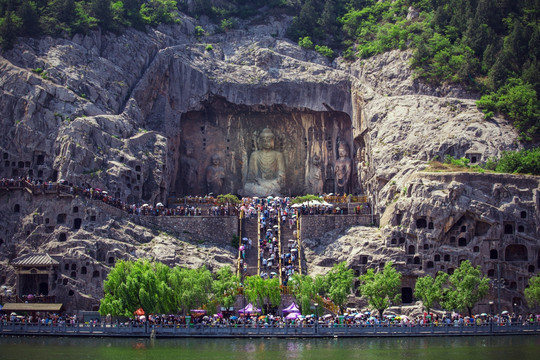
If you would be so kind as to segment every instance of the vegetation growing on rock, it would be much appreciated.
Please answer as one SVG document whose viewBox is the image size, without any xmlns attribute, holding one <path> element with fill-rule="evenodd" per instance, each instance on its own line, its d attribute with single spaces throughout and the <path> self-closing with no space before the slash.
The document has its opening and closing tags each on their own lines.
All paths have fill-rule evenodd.
<svg viewBox="0 0 540 360">
<path fill-rule="evenodd" d="M 538 22 L 540 7 L 539 1 L 449 0 L 403 0 L 387 1 L 365 0 L 291 0 L 253 1 L 233 0 L 227 1 L 199 0 L 195 1 L 153 0 L 147 2 L 139 0 L 114 1 L 108 0 L 50 0 L 28 1 L 5 0 L 0 7 L 0 45 L 4 48 L 12 47 L 17 36 L 66 35 L 88 32 L 100 28 L 105 31 L 118 32 L 129 26 L 142 30 L 147 26 L 179 22 L 179 10 L 195 17 L 206 15 L 218 24 L 220 31 L 229 31 L 237 26 L 236 18 L 255 20 L 261 7 L 275 10 L 276 14 L 289 14 L 295 16 L 286 34 L 304 48 L 314 48 L 323 55 L 332 58 L 337 50 L 350 59 L 369 57 L 393 49 L 414 48 L 412 63 L 418 77 L 432 83 L 447 82 L 463 84 L 468 88 L 485 94 L 478 103 L 488 118 L 498 112 L 503 113 L 513 120 L 523 140 L 534 141 L 540 137 L 540 59 L 540 27 Z M 195 35 L 202 36 L 198 28 Z"/>
</svg>

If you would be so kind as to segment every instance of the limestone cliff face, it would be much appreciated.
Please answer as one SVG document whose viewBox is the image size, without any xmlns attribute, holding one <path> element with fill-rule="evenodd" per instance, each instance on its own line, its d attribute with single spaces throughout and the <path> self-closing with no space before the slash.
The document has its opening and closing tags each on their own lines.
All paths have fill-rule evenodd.
<svg viewBox="0 0 540 360">
<path fill-rule="evenodd" d="M 394 258 L 411 279 L 423 272 L 455 268 L 463 257 L 475 258 L 479 265 L 498 241 L 499 260 L 511 245 L 509 255 L 520 259 L 515 291 L 522 289 L 528 277 L 538 271 L 538 230 L 539 211 L 537 178 L 487 175 L 442 175 L 422 173 L 429 160 L 450 155 L 480 162 L 518 146 L 515 131 L 502 117 L 486 122 L 474 104 L 475 95 L 453 86 L 429 86 L 414 78 L 408 64 L 410 53 L 395 51 L 351 64 L 336 59 L 333 63 L 282 38 L 284 25 L 273 18 L 265 25 L 199 38 L 193 35 L 195 20 L 185 17 L 181 25 L 150 30 L 146 33 L 130 30 L 120 36 L 98 33 L 66 39 L 23 39 L 0 59 L 0 146 L 1 152 L 0 177 L 27 176 L 45 181 L 63 179 L 70 183 L 104 188 L 123 201 L 157 203 L 180 191 L 182 148 L 188 138 L 200 140 L 198 155 L 209 153 L 213 142 L 223 141 L 221 152 L 232 178 L 228 189 L 240 190 L 250 152 L 255 148 L 249 136 L 269 122 L 280 132 L 280 148 L 288 157 L 289 179 L 307 179 L 310 158 L 317 154 L 323 161 L 324 192 L 335 188 L 332 165 L 336 162 L 338 141 L 348 143 L 354 164 L 348 192 L 365 192 L 377 213 L 381 215 L 381 229 L 359 228 L 338 231 L 318 240 L 307 237 L 306 259 L 311 272 L 323 271 L 339 258 L 359 270 Z M 161 260 L 184 246 L 198 248 L 197 240 L 179 234 L 169 240 L 142 224 L 136 225 L 107 207 L 99 208 L 76 197 L 65 199 L 36 198 L 25 192 L 1 193 L 0 213 L 2 271 L 8 274 L 5 281 L 13 285 L 14 277 L 8 260 L 37 249 L 65 257 L 62 269 L 76 261 L 76 269 L 86 266 L 86 274 L 98 273 L 94 283 L 79 280 L 80 270 L 70 270 L 58 284 L 69 285 L 78 300 L 70 300 L 63 285 L 53 291 L 73 306 L 95 304 L 110 260 L 152 255 Z M 233 262 L 232 248 L 225 251 L 213 247 L 201 249 L 200 263 L 220 264 Z M 198 121 L 205 124 L 198 134 L 185 130 Z M 72 235 L 72 222 L 79 217 L 84 227 Z M 451 257 L 442 269 L 435 256 L 444 259 L 447 253 Z M 203 170 L 210 155 L 196 159 Z M 504 228 L 514 223 L 514 235 L 506 234 Z M 58 224 L 58 214 L 67 214 L 67 222 Z M 205 138 L 215 124 L 216 136 Z M 169 262 L 185 264 L 181 256 Z M 68 241 L 59 242 L 64 232 Z M 74 207 L 84 214 L 74 215 Z M 466 246 L 458 245 L 464 236 Z"/>
</svg>

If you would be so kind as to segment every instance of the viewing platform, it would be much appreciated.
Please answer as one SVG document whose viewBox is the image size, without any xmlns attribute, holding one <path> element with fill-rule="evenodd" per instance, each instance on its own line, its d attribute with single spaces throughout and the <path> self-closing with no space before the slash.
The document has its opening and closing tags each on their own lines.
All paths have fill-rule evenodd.
<svg viewBox="0 0 540 360">
<path fill-rule="evenodd" d="M 484 325 L 454 326 L 390 326 L 382 325 L 364 326 L 335 324 L 331 325 L 323 324 L 297 325 L 287 324 L 227 325 L 219 327 L 214 327 L 200 324 L 154 325 L 147 323 L 140 325 L 94 324 L 59 324 L 49 325 L 7 322 L 9 323 L 0 323 L 0 334 L 18 336 L 55 336 L 102 337 L 145 337 L 174 338 L 192 337 L 207 338 L 240 338 L 244 337 L 257 338 L 269 337 L 280 338 L 372 337 L 422 337 L 445 336 L 482 336 L 505 335 L 540 335 L 540 325 L 506 325 L 502 326 L 492 323 Z"/>
</svg>

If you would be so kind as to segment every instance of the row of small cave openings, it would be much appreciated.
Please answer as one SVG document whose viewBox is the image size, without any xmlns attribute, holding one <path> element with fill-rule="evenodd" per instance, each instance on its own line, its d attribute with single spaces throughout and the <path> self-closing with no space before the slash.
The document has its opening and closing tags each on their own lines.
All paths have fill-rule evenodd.
<svg viewBox="0 0 540 360">
<path fill-rule="evenodd" d="M 69 277 L 73 279 L 77 279 L 77 264 L 73 263 L 71 265 L 68 263 L 64 263 L 64 271 L 69 273 Z M 103 274 L 98 270 L 94 270 L 92 273 L 92 279 L 101 279 Z M 80 268 L 79 275 L 87 275 L 89 274 L 87 266 L 82 265 Z M 116 260 L 114 256 L 109 256 L 107 260 L 107 265 L 114 265 L 115 261 Z M 62 281 L 63 285 L 67 285 L 68 279 L 64 278 Z"/>
<path fill-rule="evenodd" d="M 427 228 L 430 230 L 434 229 L 433 221 L 428 223 L 425 218 L 420 218 L 416 220 L 416 228 L 419 229 Z M 503 225 L 504 225 L 504 234 L 514 234 L 515 230 L 515 222 L 510 221 L 506 221 Z M 527 217 L 527 211 L 524 210 L 520 212 L 520 218 L 525 220 Z M 524 225 L 518 225 L 517 230 L 519 232 L 524 232 Z M 459 230 L 463 233 L 467 232 L 467 226 L 463 225 Z M 400 224 L 400 220 L 401 214 L 398 214 L 398 225 Z"/>
<path fill-rule="evenodd" d="M 132 177 L 132 173 L 131 170 L 127 170 L 123 172 L 122 177 L 127 188 L 131 189 L 132 188 L 132 184 L 136 184 L 137 183 L 136 182 L 141 180 L 141 173 L 140 175 L 141 169 L 142 171 L 141 165 L 135 165 L 136 179 Z M 108 189 L 115 192 L 115 197 L 118 198 L 120 197 L 120 193 L 117 188 L 115 189 Z M 125 157 L 121 155 L 119 159 L 120 163 L 125 163 Z M 134 191 L 140 191 L 140 187 L 139 185 L 135 185 L 133 188 Z"/>
<path fill-rule="evenodd" d="M 67 220 L 67 213 L 61 213 L 56 215 L 56 224 L 59 225 L 66 224 Z M 72 229 L 77 230 L 81 228 L 82 222 L 82 218 L 78 217 L 73 219 Z M 96 214 L 89 213 L 86 220 L 92 221 L 96 221 Z M 35 215 L 33 221 L 36 224 L 40 224 L 42 221 L 38 215 Z M 79 214 L 79 207 L 75 205 L 72 209 L 72 214 Z M 15 203 L 15 212 L 20 212 L 20 205 Z M 50 219 L 45 217 L 44 222 L 46 224 L 50 224 Z"/>
<path fill-rule="evenodd" d="M 31 168 L 35 166 L 40 166 L 44 165 L 45 161 L 45 155 L 40 153 L 34 153 L 34 161 L 23 160 L 16 161 L 10 160 L 10 156 L 8 152 L 4 152 L 2 157 L 3 159 L 3 164 L 5 168 L 12 168 L 11 176 L 18 176 L 27 175 L 30 177 L 34 177 L 34 169 Z M 37 172 L 37 177 L 42 179 L 43 175 L 43 170 L 39 169 Z M 29 169 L 26 171 L 23 169 Z"/>
<path fill-rule="evenodd" d="M 526 246 L 519 244 L 510 244 L 505 249 L 505 261 L 512 262 L 528 262 L 529 260 L 528 251 Z M 435 267 L 435 263 L 443 261 L 447 263 L 452 262 L 451 254 L 440 254 L 435 254 L 432 260 L 428 260 L 426 264 L 426 269 L 431 269 Z M 409 245 L 407 249 L 407 255 L 413 255 L 413 257 L 407 257 L 407 265 L 421 265 L 421 260 L 420 256 L 416 255 L 416 250 L 414 245 Z M 497 249 L 490 249 L 490 260 L 499 260 L 499 253 Z M 368 256 L 361 256 L 360 260 L 360 264 L 364 265 L 368 265 Z M 534 273 L 536 269 L 534 265 L 528 265 L 528 273 Z M 537 257 L 537 267 L 540 268 L 540 250 Z M 476 245 L 472 251 L 479 254 L 480 248 Z M 493 276 L 493 268 L 488 271 L 488 276 Z M 429 249 L 428 243 L 423 245 L 425 250 Z M 453 268 L 449 268 L 447 271 L 452 274 Z M 384 267 L 384 263 L 380 263 L 379 266 Z M 459 263 L 460 263 L 466 259 L 460 259 Z M 440 269 L 444 269 L 443 265 Z"/>
<path fill-rule="evenodd" d="M 33 163 L 37 166 L 44 165 L 45 159 L 45 155 L 41 154 L 35 156 L 35 161 L 12 161 L 8 160 L 10 156 L 4 151 L 3 156 L 4 161 L 3 163 L 5 168 L 12 168 L 11 176 L 15 177 L 22 176 L 34 177 L 36 175 L 38 179 L 42 179 L 44 174 L 43 170 L 39 169 L 36 174 L 34 174 Z M 136 179 L 131 178 L 131 170 L 127 171 L 124 177 L 124 182 L 127 187 L 131 189 L 131 184 L 141 180 L 140 172 L 142 171 L 141 165 L 135 165 Z M 56 181 L 58 172 L 54 170 L 51 181 Z M 119 159 L 120 163 L 125 163 L 125 157 L 121 156 Z M 134 186 L 134 191 L 139 191 L 140 187 L 138 185 Z M 119 192 L 114 196 L 119 197 Z"/>
</svg>

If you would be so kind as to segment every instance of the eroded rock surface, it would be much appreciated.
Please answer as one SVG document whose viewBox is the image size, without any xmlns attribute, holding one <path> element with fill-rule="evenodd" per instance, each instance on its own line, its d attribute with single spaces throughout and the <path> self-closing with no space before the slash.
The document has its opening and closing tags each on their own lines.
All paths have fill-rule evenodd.
<svg viewBox="0 0 540 360">
<path fill-rule="evenodd" d="M 516 133 L 504 118 L 485 121 L 473 102 L 476 96 L 449 84 L 433 87 L 415 79 L 409 66 L 410 52 L 394 51 L 351 64 L 336 60 L 331 62 L 312 51 L 306 51 L 282 37 L 287 20 L 270 19 L 267 24 L 198 39 L 193 35 L 195 20 L 185 17 L 181 25 L 140 32 L 130 30 L 121 35 L 95 33 L 70 39 L 23 39 L 0 59 L 0 143 L 1 155 L 0 178 L 25 176 L 44 181 L 64 179 L 71 184 L 103 188 L 122 201 L 155 203 L 164 201 L 177 190 L 183 143 L 182 133 L 187 113 L 200 112 L 201 119 L 223 121 L 241 111 L 256 114 L 263 126 L 267 118 L 284 119 L 283 113 L 299 117 L 298 133 L 283 130 L 282 139 L 292 136 L 289 152 L 302 153 L 289 165 L 300 171 L 289 176 L 310 185 L 311 157 L 321 155 L 323 178 L 331 181 L 340 141 L 348 143 L 352 165 L 349 193 L 364 193 L 381 219 L 381 227 L 356 227 L 335 230 L 317 239 L 305 235 L 305 260 L 310 273 L 323 273 L 338 261 L 345 261 L 359 272 L 392 259 L 405 274 L 404 287 L 413 288 L 416 276 L 456 268 L 462 259 L 469 258 L 490 274 L 498 260 L 504 260 L 505 298 L 508 302 L 521 301 L 520 294 L 529 278 L 540 269 L 538 178 L 503 175 L 424 173 L 429 160 L 446 156 L 466 157 L 478 163 L 518 146 Z M 56 287 L 50 290 L 71 309 L 96 306 L 106 273 L 115 260 L 145 257 L 188 266 L 233 264 L 234 252 L 222 244 L 198 243 L 197 234 L 163 234 L 146 224 L 136 224 L 110 206 L 100 206 L 79 197 L 35 196 L 20 190 L 1 193 L 0 249 L 2 282 L 14 286 L 14 273 L 9 261 L 28 252 L 46 252 L 60 258 Z M 230 150 L 231 162 L 224 168 L 238 180 L 229 189 L 240 189 L 250 153 L 257 148 L 246 139 L 246 144 L 234 144 L 240 150 L 221 149 L 224 160 Z M 323 113 L 347 118 L 350 128 L 335 127 L 328 138 L 313 114 Z M 220 114 L 204 115 L 218 103 Z M 213 140 L 209 139 L 194 152 L 201 153 Z M 83 224 L 78 231 L 73 230 L 75 218 Z M 324 182 L 324 192 L 333 187 L 332 182 Z M 251 117 L 245 116 L 239 123 L 248 124 Z"/>
</svg>

